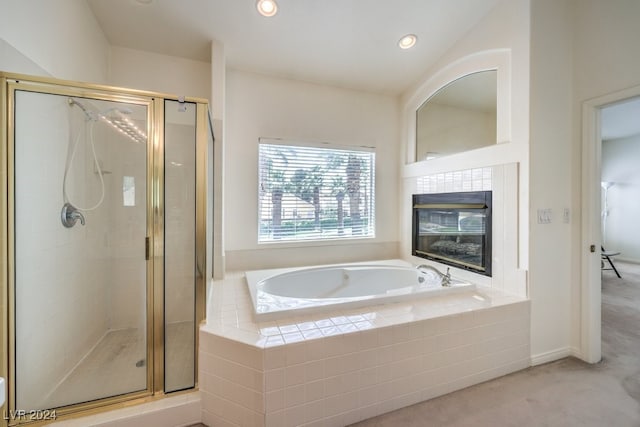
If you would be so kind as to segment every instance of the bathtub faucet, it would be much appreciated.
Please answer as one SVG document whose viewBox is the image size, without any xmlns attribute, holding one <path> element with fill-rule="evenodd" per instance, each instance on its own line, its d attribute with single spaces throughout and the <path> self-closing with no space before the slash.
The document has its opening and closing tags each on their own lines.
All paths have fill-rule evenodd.
<svg viewBox="0 0 640 427">
<path fill-rule="evenodd" d="M 442 286 L 447 287 L 451 286 L 451 280 L 450 269 L 448 266 L 447 269 L 446 274 L 444 274 L 436 268 L 430 265 L 422 264 L 415 267 L 419 270 L 421 270 L 425 269 L 430 270 L 434 272 L 440 277 Z"/>
</svg>

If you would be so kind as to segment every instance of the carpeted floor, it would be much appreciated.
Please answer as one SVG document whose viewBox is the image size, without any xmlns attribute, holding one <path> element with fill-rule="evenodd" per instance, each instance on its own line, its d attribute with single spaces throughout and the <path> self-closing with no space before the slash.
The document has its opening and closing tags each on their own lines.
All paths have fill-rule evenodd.
<svg viewBox="0 0 640 427">
<path fill-rule="evenodd" d="M 454 426 L 550 426 L 598 426 L 623 427 L 640 426 L 640 265 L 615 262 L 623 278 L 619 280 L 612 271 L 602 271 L 602 320 L 603 360 L 598 364 L 590 365 L 573 358 L 569 358 L 528 369 L 431 400 L 361 422 L 355 425 L 361 427 Z"/>
</svg>

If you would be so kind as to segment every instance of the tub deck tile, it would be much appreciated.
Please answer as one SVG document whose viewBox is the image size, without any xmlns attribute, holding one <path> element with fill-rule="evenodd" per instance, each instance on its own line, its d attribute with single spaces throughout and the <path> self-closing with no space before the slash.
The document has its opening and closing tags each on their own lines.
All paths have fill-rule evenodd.
<svg viewBox="0 0 640 427">
<path fill-rule="evenodd" d="M 207 322 L 201 326 L 200 386 L 207 419 L 226 425 L 345 425 L 528 367 L 529 363 L 529 300 L 480 287 L 476 291 L 392 304 L 294 316 L 274 321 L 255 322 L 250 316 L 252 305 L 243 277 L 239 274 L 222 281 L 213 282 L 210 287 Z"/>
</svg>

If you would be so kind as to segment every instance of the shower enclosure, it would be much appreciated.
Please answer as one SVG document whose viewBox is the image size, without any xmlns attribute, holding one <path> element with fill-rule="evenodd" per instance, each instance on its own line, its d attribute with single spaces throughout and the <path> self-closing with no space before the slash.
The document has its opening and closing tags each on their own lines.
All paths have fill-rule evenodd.
<svg viewBox="0 0 640 427">
<path fill-rule="evenodd" d="M 206 101 L 18 75 L 0 74 L 2 102 L 0 118 L 2 125 L 2 187 L 8 189 L 2 196 L 2 329 L 3 357 L 0 374 L 9 379 L 8 425 L 31 421 L 29 413 L 45 417 L 59 416 L 100 406 L 196 388 L 197 326 L 204 316 L 207 151 L 213 142 Z"/>
</svg>

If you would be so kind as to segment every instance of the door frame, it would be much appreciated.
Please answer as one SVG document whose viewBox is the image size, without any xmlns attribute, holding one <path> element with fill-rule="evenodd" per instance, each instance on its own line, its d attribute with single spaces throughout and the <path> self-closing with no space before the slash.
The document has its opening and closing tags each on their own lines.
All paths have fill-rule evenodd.
<svg viewBox="0 0 640 427">
<path fill-rule="evenodd" d="M 582 102 L 582 186 L 581 190 L 582 198 L 581 204 L 582 216 L 580 251 L 581 255 L 581 344 L 580 348 L 582 359 L 590 363 L 598 363 L 602 357 L 601 338 L 602 328 L 601 321 L 601 244 L 602 240 L 601 223 L 601 185 L 602 153 L 601 126 L 601 110 L 605 107 L 640 96 L 640 86 L 635 86 Z M 591 251 L 591 245 L 595 245 L 595 252 Z"/>
</svg>

